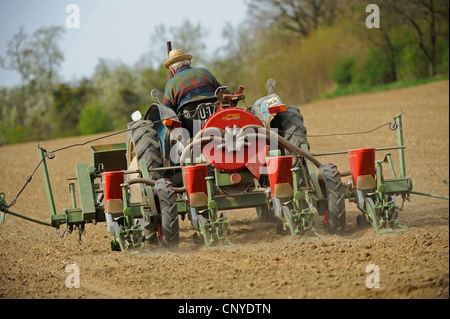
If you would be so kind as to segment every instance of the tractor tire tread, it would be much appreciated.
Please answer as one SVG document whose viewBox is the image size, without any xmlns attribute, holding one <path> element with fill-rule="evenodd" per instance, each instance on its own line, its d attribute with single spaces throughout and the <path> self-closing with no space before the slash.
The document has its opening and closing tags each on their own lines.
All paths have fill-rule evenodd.
<svg viewBox="0 0 450 319">
<path fill-rule="evenodd" d="M 171 250 L 177 250 L 179 242 L 179 232 L 180 232 L 176 195 L 173 189 L 173 183 L 168 179 L 163 178 L 156 181 L 154 188 L 156 194 L 158 198 L 161 216 L 162 230 L 162 237 L 161 244 L 162 246 Z"/>
<path fill-rule="evenodd" d="M 345 200 L 345 195 L 342 191 L 342 183 L 340 173 L 337 169 L 336 165 L 332 164 L 324 164 L 319 169 L 319 179 L 324 183 L 326 194 L 324 194 L 328 200 L 328 206 L 329 220 L 328 224 L 324 224 L 325 229 L 328 233 L 337 234 L 343 234 L 345 230 L 346 217 Z"/>
<path fill-rule="evenodd" d="M 127 141 L 128 141 L 127 146 L 132 141 L 134 145 L 134 151 L 138 160 L 144 159 L 148 170 L 155 168 L 163 167 L 162 153 L 158 135 L 156 131 L 153 127 L 153 123 L 148 120 L 139 120 L 128 124 Z M 150 178 L 156 180 L 163 177 L 163 172 L 149 172 Z M 130 157 L 127 153 L 127 164 L 130 165 L 132 159 Z"/>
</svg>

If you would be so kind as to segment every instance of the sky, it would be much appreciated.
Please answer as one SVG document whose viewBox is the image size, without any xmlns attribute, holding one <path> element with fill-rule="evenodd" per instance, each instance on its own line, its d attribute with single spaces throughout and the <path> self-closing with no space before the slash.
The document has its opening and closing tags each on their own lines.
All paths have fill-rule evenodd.
<svg viewBox="0 0 450 319">
<path fill-rule="evenodd" d="M 141 56 L 150 51 L 150 35 L 154 30 L 155 26 L 163 24 L 168 28 L 172 26 L 179 27 L 185 18 L 195 25 L 199 24 L 209 32 L 205 42 L 209 50 L 213 51 L 221 45 L 221 33 L 227 21 L 234 26 L 239 25 L 245 19 L 246 11 L 244 0 L 230 0 L 224 1 L 208 0 L 73 0 L 0 0 L 0 55 L 5 55 L 8 42 L 22 25 L 27 34 L 31 34 L 41 26 L 62 26 L 66 29 L 58 45 L 64 54 L 64 60 L 59 71 L 63 81 L 71 81 L 91 76 L 100 58 L 119 60 L 129 65 L 134 64 Z M 0 85 L 11 87 L 20 83 L 20 78 L 17 72 L 0 69 Z M 66 19 L 74 12 L 65 10 L 71 3 L 79 7 L 79 28 L 67 28 Z"/>
</svg>

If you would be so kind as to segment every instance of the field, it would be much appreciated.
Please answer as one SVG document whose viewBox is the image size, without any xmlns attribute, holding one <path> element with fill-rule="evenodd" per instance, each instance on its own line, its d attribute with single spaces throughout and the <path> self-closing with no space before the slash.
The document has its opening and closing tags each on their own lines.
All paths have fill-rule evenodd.
<svg viewBox="0 0 450 319">
<path fill-rule="evenodd" d="M 231 248 L 211 251 L 205 251 L 193 244 L 192 235 L 195 231 L 188 221 L 181 221 L 181 240 L 179 253 L 157 251 L 154 257 L 138 257 L 111 251 L 109 243 L 112 238 L 104 223 L 87 225 L 81 246 L 76 232 L 59 239 L 55 229 L 39 225 L 8 215 L 4 224 L 0 225 L 0 299 L 81 298 L 231 299 L 368 298 L 449 299 L 449 200 L 413 195 L 399 214 L 399 222 L 409 226 L 409 231 L 379 235 L 371 228 L 359 228 L 356 224 L 356 217 L 359 213 L 354 203 L 347 202 L 347 226 L 344 236 L 325 234 L 318 217 L 316 226 L 323 239 L 293 241 L 276 233 L 274 224 L 258 222 L 254 209 L 229 212 Z M 413 180 L 414 190 L 447 196 L 450 188 L 440 180 L 449 178 L 449 81 L 442 81 L 401 89 L 333 98 L 299 106 L 304 117 L 312 153 L 340 151 L 364 147 L 384 147 L 397 145 L 396 133 L 386 126 L 367 134 L 313 137 L 317 135 L 367 131 L 389 122 L 402 110 L 406 147 L 406 172 Z M 8 203 L 12 201 L 39 162 L 36 142 L 0 147 L 0 192 L 4 192 Z M 88 146 L 80 146 L 60 152 L 48 164 L 58 213 L 71 206 L 67 178 L 75 176 L 75 163 L 90 163 Z M 11 210 L 44 221 L 48 221 L 49 209 L 40 168 Z M 40 145 L 50 150 L 76 143 L 82 143 L 100 135 L 44 141 Z M 80 288 L 66 288 L 66 266 L 76 264 L 80 270 Z M 379 267 L 380 288 L 368 288 L 365 283 L 369 274 L 365 269 L 373 263 Z M 321 162 L 334 162 L 342 172 L 350 169 L 345 154 L 319 158 Z M 102 144 L 125 141 L 125 134 L 96 142 Z M 386 152 L 377 152 L 377 159 L 383 159 Z M 397 160 L 397 151 L 392 151 L 393 159 Z"/>
</svg>

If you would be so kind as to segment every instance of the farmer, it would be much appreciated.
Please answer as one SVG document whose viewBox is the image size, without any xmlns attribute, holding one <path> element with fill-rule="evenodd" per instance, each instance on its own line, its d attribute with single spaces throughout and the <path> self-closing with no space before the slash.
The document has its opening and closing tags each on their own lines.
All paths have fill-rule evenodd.
<svg viewBox="0 0 450 319">
<path fill-rule="evenodd" d="M 192 68 L 191 65 L 192 55 L 186 53 L 183 49 L 169 51 L 169 58 L 163 65 L 174 75 L 166 84 L 164 96 L 164 105 L 171 108 L 177 113 L 179 112 L 181 107 L 188 102 L 193 102 L 197 100 L 214 97 L 216 89 L 221 86 L 221 85 L 212 74 L 211 72 L 204 68 Z"/>
</svg>

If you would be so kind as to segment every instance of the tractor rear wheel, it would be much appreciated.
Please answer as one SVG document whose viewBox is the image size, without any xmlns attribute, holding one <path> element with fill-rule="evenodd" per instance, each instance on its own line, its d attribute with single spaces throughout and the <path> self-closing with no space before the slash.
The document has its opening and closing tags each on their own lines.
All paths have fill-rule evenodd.
<svg viewBox="0 0 450 319">
<path fill-rule="evenodd" d="M 271 128 L 274 128 L 278 130 L 278 134 L 299 148 L 303 144 L 307 144 L 309 150 L 309 145 L 307 139 L 307 130 L 303 123 L 303 117 L 298 108 L 293 106 L 288 106 L 285 112 L 278 113 L 272 120 L 270 124 Z M 264 207 L 256 208 L 258 219 L 259 221 L 277 223 L 278 221 L 272 208 Z M 260 178 L 260 184 L 266 187 L 270 184 L 266 175 Z M 299 167 L 299 163 L 296 159 L 294 161 Z M 301 177 L 304 175 L 300 172 Z"/>
<path fill-rule="evenodd" d="M 275 116 L 271 123 L 271 127 L 275 128 L 279 130 L 278 134 L 287 140 L 291 143 L 300 148 L 302 144 L 306 144 L 309 151 L 309 144 L 307 138 L 307 130 L 303 122 L 303 117 L 298 108 L 293 106 L 287 106 L 287 110 L 285 112 L 279 113 Z M 302 157 L 302 163 L 296 158 L 294 158 L 293 163 L 294 167 L 306 166 L 305 160 Z M 302 170 L 300 170 L 300 176 L 301 180 L 305 180 Z M 309 179 L 309 174 L 306 170 L 307 179 Z M 300 182 L 304 185 L 304 181 Z"/>
<path fill-rule="evenodd" d="M 333 234 L 343 234 L 345 230 L 346 217 L 345 200 L 345 194 L 343 190 L 340 174 L 335 165 L 331 164 L 324 164 L 319 169 L 318 180 L 319 178 L 319 184 L 323 194 L 328 201 L 328 205 L 322 213 L 324 223 L 324 227 L 327 232 Z"/>
<path fill-rule="evenodd" d="M 299 147 L 303 144 L 308 144 L 309 149 L 309 145 L 307 139 L 307 130 L 305 126 L 304 127 L 303 117 L 298 108 L 293 106 L 287 106 L 286 112 L 279 113 L 275 116 L 271 123 L 271 127 L 279 129 L 279 134 L 290 142 Z"/>
<path fill-rule="evenodd" d="M 154 188 L 154 191 L 156 199 L 155 201 L 160 215 L 160 219 L 158 229 L 158 241 L 160 246 L 172 250 L 177 250 L 179 243 L 179 222 L 177 206 L 176 195 L 173 187 L 173 183 L 168 179 L 164 178 L 156 181 Z"/>
<path fill-rule="evenodd" d="M 128 124 L 127 143 L 127 163 L 128 169 L 137 169 L 139 160 L 144 159 L 148 170 L 155 168 L 163 167 L 163 160 L 161 144 L 159 137 L 156 131 L 153 127 L 152 121 L 146 120 L 137 120 L 139 121 L 132 122 Z M 149 177 L 154 180 L 162 178 L 164 173 L 160 172 L 149 172 Z M 134 164 L 132 160 L 136 160 Z"/>
</svg>

